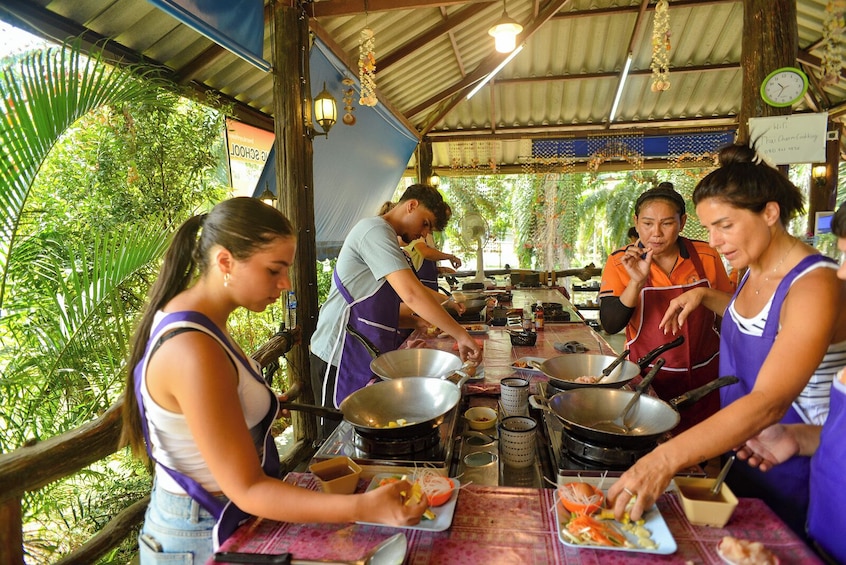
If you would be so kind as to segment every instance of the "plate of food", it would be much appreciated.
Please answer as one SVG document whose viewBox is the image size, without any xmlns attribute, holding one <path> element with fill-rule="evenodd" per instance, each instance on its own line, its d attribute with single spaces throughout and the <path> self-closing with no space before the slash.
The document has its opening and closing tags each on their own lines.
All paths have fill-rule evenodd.
<svg viewBox="0 0 846 565">
<path fill-rule="evenodd" d="M 604 492 L 597 487 L 598 480 L 578 479 L 572 482 L 560 484 L 557 491 L 555 509 L 559 540 L 569 547 L 660 554 L 673 554 L 678 548 L 666 522 L 657 507 L 653 505 L 637 522 L 618 523 L 613 517 L 613 512 L 609 509 L 600 508 L 604 502 Z M 594 513 L 588 515 L 571 511 L 565 508 L 564 501 L 573 509 L 588 509 Z"/>
<path fill-rule="evenodd" d="M 392 526 L 383 524 L 364 522 L 355 522 L 360 524 L 428 531 L 443 531 L 449 528 L 452 522 L 461 484 L 457 478 L 444 477 L 431 470 L 420 469 L 415 478 L 396 473 L 376 473 L 366 490 L 369 491 L 379 487 L 386 482 L 400 480 L 404 477 L 415 485 L 412 491 L 412 497 L 419 496 L 419 492 L 426 492 L 430 500 L 430 508 L 418 524 L 411 526 Z"/>
<path fill-rule="evenodd" d="M 726 564 L 733 565 L 749 564 L 758 565 L 779 565 L 780 560 L 761 543 L 748 540 L 735 538 L 730 536 L 724 536 L 717 546 L 717 553 Z"/>
<path fill-rule="evenodd" d="M 532 364 L 532 362 L 540 364 L 546 361 L 546 358 L 538 357 L 521 357 L 512 363 L 511 366 L 512 370 L 533 373 L 542 374 L 542 371 L 536 368 Z"/>
</svg>

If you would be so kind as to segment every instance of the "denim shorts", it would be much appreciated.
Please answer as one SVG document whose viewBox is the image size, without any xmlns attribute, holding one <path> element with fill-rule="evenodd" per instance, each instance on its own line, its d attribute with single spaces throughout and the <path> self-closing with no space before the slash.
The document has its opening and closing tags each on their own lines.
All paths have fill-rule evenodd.
<svg viewBox="0 0 846 565">
<path fill-rule="evenodd" d="M 213 557 L 213 543 L 212 534 L 216 519 L 198 503 L 189 496 L 170 493 L 154 485 L 139 539 L 139 553 L 141 565 L 153 565 L 162 563 L 191 565 L 204 564 Z M 220 496 L 221 500 L 226 501 L 225 497 Z"/>
</svg>

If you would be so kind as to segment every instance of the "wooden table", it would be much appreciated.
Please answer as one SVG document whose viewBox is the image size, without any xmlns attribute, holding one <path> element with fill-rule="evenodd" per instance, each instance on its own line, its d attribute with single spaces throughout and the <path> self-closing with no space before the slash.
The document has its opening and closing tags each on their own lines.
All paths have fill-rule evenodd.
<svg viewBox="0 0 846 565">
<path fill-rule="evenodd" d="M 410 543 L 404 564 L 468 564 L 552 564 L 675 563 L 718 564 L 722 562 L 716 551 L 717 543 L 726 535 L 761 541 L 785 564 L 798 563 L 808 564 L 821 563 L 815 555 L 761 500 L 741 499 L 735 513 L 724 528 L 697 527 L 689 524 L 674 494 L 663 494 L 657 504 L 679 549 L 671 555 L 567 547 L 559 541 L 555 514 L 551 510 L 556 492 L 551 489 L 533 489 L 468 485 L 460 491 L 451 527 L 440 532 L 352 524 L 296 524 L 253 519 L 240 528 L 223 546 L 222 550 L 255 553 L 290 553 L 299 559 L 355 559 L 398 531 L 404 531 Z M 316 480 L 309 474 L 291 473 L 285 480 L 306 488 L 317 489 Z M 358 489 L 363 490 L 367 484 L 361 480 Z"/>
</svg>

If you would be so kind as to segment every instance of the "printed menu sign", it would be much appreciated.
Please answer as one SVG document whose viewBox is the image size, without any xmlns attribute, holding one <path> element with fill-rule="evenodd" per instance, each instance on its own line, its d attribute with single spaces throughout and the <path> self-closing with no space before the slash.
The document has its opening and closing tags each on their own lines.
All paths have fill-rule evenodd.
<svg viewBox="0 0 846 565">
<path fill-rule="evenodd" d="M 777 165 L 820 162 L 826 162 L 826 150 L 827 112 L 808 114 L 797 114 L 785 116 L 749 118 L 749 138 L 754 147 L 763 153 Z"/>
</svg>

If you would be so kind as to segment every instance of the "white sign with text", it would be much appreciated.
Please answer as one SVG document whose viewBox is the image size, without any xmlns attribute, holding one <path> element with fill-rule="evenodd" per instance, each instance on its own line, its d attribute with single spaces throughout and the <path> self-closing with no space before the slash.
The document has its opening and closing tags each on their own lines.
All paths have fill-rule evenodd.
<svg viewBox="0 0 846 565">
<path fill-rule="evenodd" d="M 826 161 L 826 150 L 827 112 L 818 113 L 754 118 L 749 119 L 749 137 L 751 144 L 776 164 L 810 163 Z"/>
</svg>

